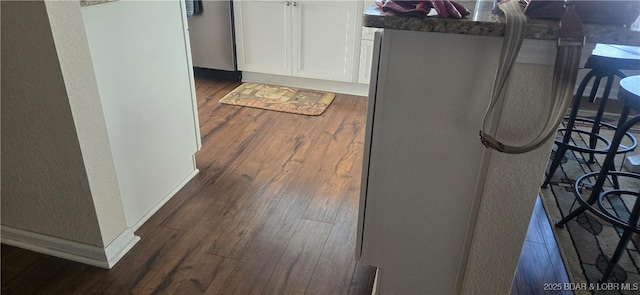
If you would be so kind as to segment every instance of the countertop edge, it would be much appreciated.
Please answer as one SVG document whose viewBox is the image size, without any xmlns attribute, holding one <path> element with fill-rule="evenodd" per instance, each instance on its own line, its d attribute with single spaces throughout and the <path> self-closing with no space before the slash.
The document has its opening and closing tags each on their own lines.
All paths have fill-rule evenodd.
<svg viewBox="0 0 640 295">
<path fill-rule="evenodd" d="M 455 34 L 462 34 L 486 36 L 504 36 L 505 28 L 504 16 L 493 14 L 485 7 L 483 12 L 476 12 L 474 18 L 478 18 L 477 14 L 481 14 L 481 20 L 474 20 L 468 17 L 464 19 L 445 19 L 437 17 L 423 17 L 407 16 L 387 15 L 375 6 L 370 6 L 363 14 L 363 26 L 374 28 Z M 584 23 L 585 34 L 587 43 L 598 43 L 640 46 L 640 31 L 632 31 L 628 26 Z M 541 40 L 557 40 L 559 35 L 559 21 L 529 18 L 525 38 Z"/>
</svg>

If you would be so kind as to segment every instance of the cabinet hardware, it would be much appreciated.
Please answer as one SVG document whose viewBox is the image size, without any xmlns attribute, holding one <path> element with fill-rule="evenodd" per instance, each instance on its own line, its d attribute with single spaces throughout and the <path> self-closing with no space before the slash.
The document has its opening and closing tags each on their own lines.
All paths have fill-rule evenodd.
<svg viewBox="0 0 640 295">
<path fill-rule="evenodd" d="M 290 6 L 291 2 L 290 1 L 286 1 L 284 2 L 285 6 Z"/>
<path fill-rule="evenodd" d="M 292 3 L 292 7 L 293 5 L 294 7 L 297 6 L 297 2 L 293 1 Z"/>
</svg>

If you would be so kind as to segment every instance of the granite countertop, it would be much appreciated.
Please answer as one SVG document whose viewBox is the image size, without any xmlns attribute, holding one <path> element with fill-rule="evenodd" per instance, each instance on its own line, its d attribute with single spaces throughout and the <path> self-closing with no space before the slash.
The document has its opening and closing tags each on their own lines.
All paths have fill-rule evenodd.
<svg viewBox="0 0 640 295">
<path fill-rule="evenodd" d="M 489 0 L 479 1 L 457 1 L 470 10 L 472 14 L 462 19 L 445 19 L 437 17 L 418 17 L 387 15 L 376 6 L 369 7 L 364 13 L 363 25 L 367 27 L 402 30 L 476 35 L 491 36 L 503 36 L 505 28 L 504 16 L 492 13 L 493 1 Z M 626 45 L 640 46 L 640 31 L 632 31 L 629 26 L 613 25 L 608 25 L 584 23 L 587 43 L 600 43 Z M 528 22 L 527 31 L 525 38 L 529 39 L 552 40 L 557 40 L 559 25 L 558 21 L 529 18 Z"/>
<path fill-rule="evenodd" d="M 119 0 L 79 0 L 80 4 L 83 8 L 85 6 L 89 6 L 96 5 L 106 3 L 118 1 Z"/>
</svg>

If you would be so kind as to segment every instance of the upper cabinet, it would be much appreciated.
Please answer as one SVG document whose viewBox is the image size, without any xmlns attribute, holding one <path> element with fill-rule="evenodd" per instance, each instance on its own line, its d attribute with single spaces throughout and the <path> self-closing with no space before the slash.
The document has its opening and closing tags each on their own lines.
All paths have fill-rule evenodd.
<svg viewBox="0 0 640 295">
<path fill-rule="evenodd" d="M 354 78 L 354 67 L 358 66 L 356 59 L 356 47 L 360 42 L 360 34 L 358 18 L 362 16 L 357 1 L 311 1 L 307 0 L 285 1 L 253 0 L 245 1 L 239 0 L 234 3 L 238 68 L 243 71 L 350 82 L 358 79 L 356 74 Z"/>
</svg>

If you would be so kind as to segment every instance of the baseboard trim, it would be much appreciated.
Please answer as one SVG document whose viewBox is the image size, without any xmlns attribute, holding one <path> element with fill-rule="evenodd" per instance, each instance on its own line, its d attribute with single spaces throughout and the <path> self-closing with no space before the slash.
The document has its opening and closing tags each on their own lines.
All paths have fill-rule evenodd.
<svg viewBox="0 0 640 295">
<path fill-rule="evenodd" d="M 379 282 L 380 284 L 379 277 L 381 269 L 380 268 L 376 268 L 376 272 L 375 273 L 373 286 L 371 295 L 379 295 Z"/>
<path fill-rule="evenodd" d="M 110 269 L 141 239 L 134 235 L 133 231 L 129 228 L 122 232 L 110 245 L 105 248 L 95 246 L 28 231 L 2 225 L 1 230 L 2 235 L 1 242 L 5 244 L 61 258 L 103 268 Z"/>
<path fill-rule="evenodd" d="M 135 236 L 132 228 L 128 228 L 122 233 L 104 249 L 105 254 L 107 258 L 108 268 L 110 269 L 126 254 L 131 250 L 140 239 L 140 236 Z"/>
<path fill-rule="evenodd" d="M 164 205 L 181 189 L 192 179 L 199 173 L 199 169 L 195 169 L 180 182 L 161 200 L 142 217 L 132 226 L 129 227 L 134 231 L 138 230 L 146 221 L 150 218 Z M 194 161 L 194 168 L 195 166 L 195 159 Z"/>
<path fill-rule="evenodd" d="M 271 84 L 291 87 L 327 91 L 352 95 L 363 96 L 368 96 L 369 85 L 365 84 L 350 82 L 333 81 L 305 78 L 258 73 L 243 71 L 242 81 L 245 82 Z"/>
</svg>

